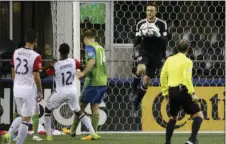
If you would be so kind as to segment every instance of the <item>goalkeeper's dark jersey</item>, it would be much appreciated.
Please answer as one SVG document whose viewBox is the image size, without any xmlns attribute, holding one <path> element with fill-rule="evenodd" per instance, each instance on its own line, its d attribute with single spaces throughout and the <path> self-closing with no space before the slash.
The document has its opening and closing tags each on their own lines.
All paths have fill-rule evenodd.
<svg viewBox="0 0 226 144">
<path fill-rule="evenodd" d="M 140 47 L 139 49 L 146 52 L 148 54 L 152 55 L 156 53 L 164 53 L 163 55 L 165 55 L 165 52 L 167 43 L 167 25 L 165 21 L 158 18 L 157 17 L 154 23 L 158 28 L 159 28 L 161 36 L 159 37 L 153 36 L 149 37 L 145 36 L 142 36 L 142 28 L 144 28 L 144 25 L 148 23 L 149 23 L 147 19 L 143 19 L 138 22 L 136 26 L 136 37 L 134 43 L 134 47 L 138 47 L 136 46 L 140 45 Z"/>
</svg>

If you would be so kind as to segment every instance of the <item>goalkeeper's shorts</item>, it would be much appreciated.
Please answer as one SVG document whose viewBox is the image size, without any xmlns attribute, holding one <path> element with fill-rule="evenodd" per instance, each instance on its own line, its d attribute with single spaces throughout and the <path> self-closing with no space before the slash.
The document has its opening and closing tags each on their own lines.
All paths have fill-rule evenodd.
<svg viewBox="0 0 226 144">
<path fill-rule="evenodd" d="M 104 97 L 104 95 L 107 90 L 107 86 L 88 86 L 84 89 L 81 99 L 82 103 L 83 102 L 94 104 L 100 104 L 102 101 Z"/>
</svg>

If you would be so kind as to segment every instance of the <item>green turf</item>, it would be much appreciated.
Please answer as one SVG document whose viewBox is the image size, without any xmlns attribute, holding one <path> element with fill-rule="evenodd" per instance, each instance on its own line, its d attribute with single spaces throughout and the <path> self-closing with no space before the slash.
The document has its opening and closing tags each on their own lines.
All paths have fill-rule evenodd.
<svg viewBox="0 0 226 144">
<path fill-rule="evenodd" d="M 101 135 L 103 139 L 102 140 L 90 141 L 83 141 L 79 139 L 83 136 L 81 135 L 75 138 L 72 138 L 68 136 L 54 136 L 54 141 L 50 142 L 45 140 L 40 142 L 38 142 L 32 141 L 31 137 L 29 136 L 25 143 L 26 144 L 164 144 L 164 135 L 162 134 L 114 134 L 101 134 Z M 199 144 L 224 144 L 224 134 L 200 134 L 199 137 Z M 172 140 L 172 144 L 182 144 L 186 141 L 189 136 L 188 134 L 175 134 L 175 135 Z M 46 139 L 46 136 L 42 138 Z"/>
</svg>

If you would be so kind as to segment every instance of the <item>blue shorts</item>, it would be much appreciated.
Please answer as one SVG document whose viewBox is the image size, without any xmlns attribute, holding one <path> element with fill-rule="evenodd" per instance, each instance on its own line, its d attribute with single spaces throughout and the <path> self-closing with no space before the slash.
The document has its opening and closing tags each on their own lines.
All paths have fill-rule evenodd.
<svg viewBox="0 0 226 144">
<path fill-rule="evenodd" d="M 107 86 L 88 86 L 84 89 L 81 99 L 82 103 L 83 102 L 94 104 L 100 104 L 102 101 L 104 97 L 104 95 L 107 90 Z"/>
</svg>

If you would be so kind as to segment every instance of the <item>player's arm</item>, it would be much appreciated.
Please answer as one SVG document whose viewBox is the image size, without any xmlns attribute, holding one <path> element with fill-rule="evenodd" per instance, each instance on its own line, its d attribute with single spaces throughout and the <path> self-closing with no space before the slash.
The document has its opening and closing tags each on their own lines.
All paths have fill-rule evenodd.
<svg viewBox="0 0 226 144">
<path fill-rule="evenodd" d="M 142 38 L 142 34 L 140 28 L 141 25 L 139 21 L 136 26 L 136 30 L 134 42 L 133 49 L 134 53 L 133 56 L 135 59 L 138 55 L 139 57 L 139 53 L 138 53 L 140 46 Z"/>
<path fill-rule="evenodd" d="M 88 59 L 88 61 L 85 67 L 81 73 L 79 73 L 78 77 L 79 79 L 85 76 L 94 66 L 96 62 L 95 58 L 96 60 L 96 56 L 95 49 L 93 46 L 87 45 L 85 48 L 85 53 Z"/>
<path fill-rule="evenodd" d="M 190 60 L 188 64 L 186 66 L 184 72 L 184 78 L 186 81 L 188 92 L 189 94 L 193 95 L 194 93 L 194 89 L 192 79 L 192 74 L 193 64 L 191 60 Z"/>
<path fill-rule="evenodd" d="M 12 56 L 11 62 L 10 60 L 11 68 L 12 79 L 14 82 L 15 77 L 15 73 L 14 64 L 14 53 Z"/>
<path fill-rule="evenodd" d="M 163 66 L 161 71 L 160 78 L 161 91 L 163 96 L 168 96 L 168 60 L 166 60 Z"/>
<path fill-rule="evenodd" d="M 40 100 L 42 97 L 42 87 L 40 75 L 39 71 L 43 70 L 42 69 L 42 59 L 40 55 L 36 58 L 36 59 L 34 63 L 33 70 L 33 74 L 34 80 L 38 90 Z"/>
</svg>

